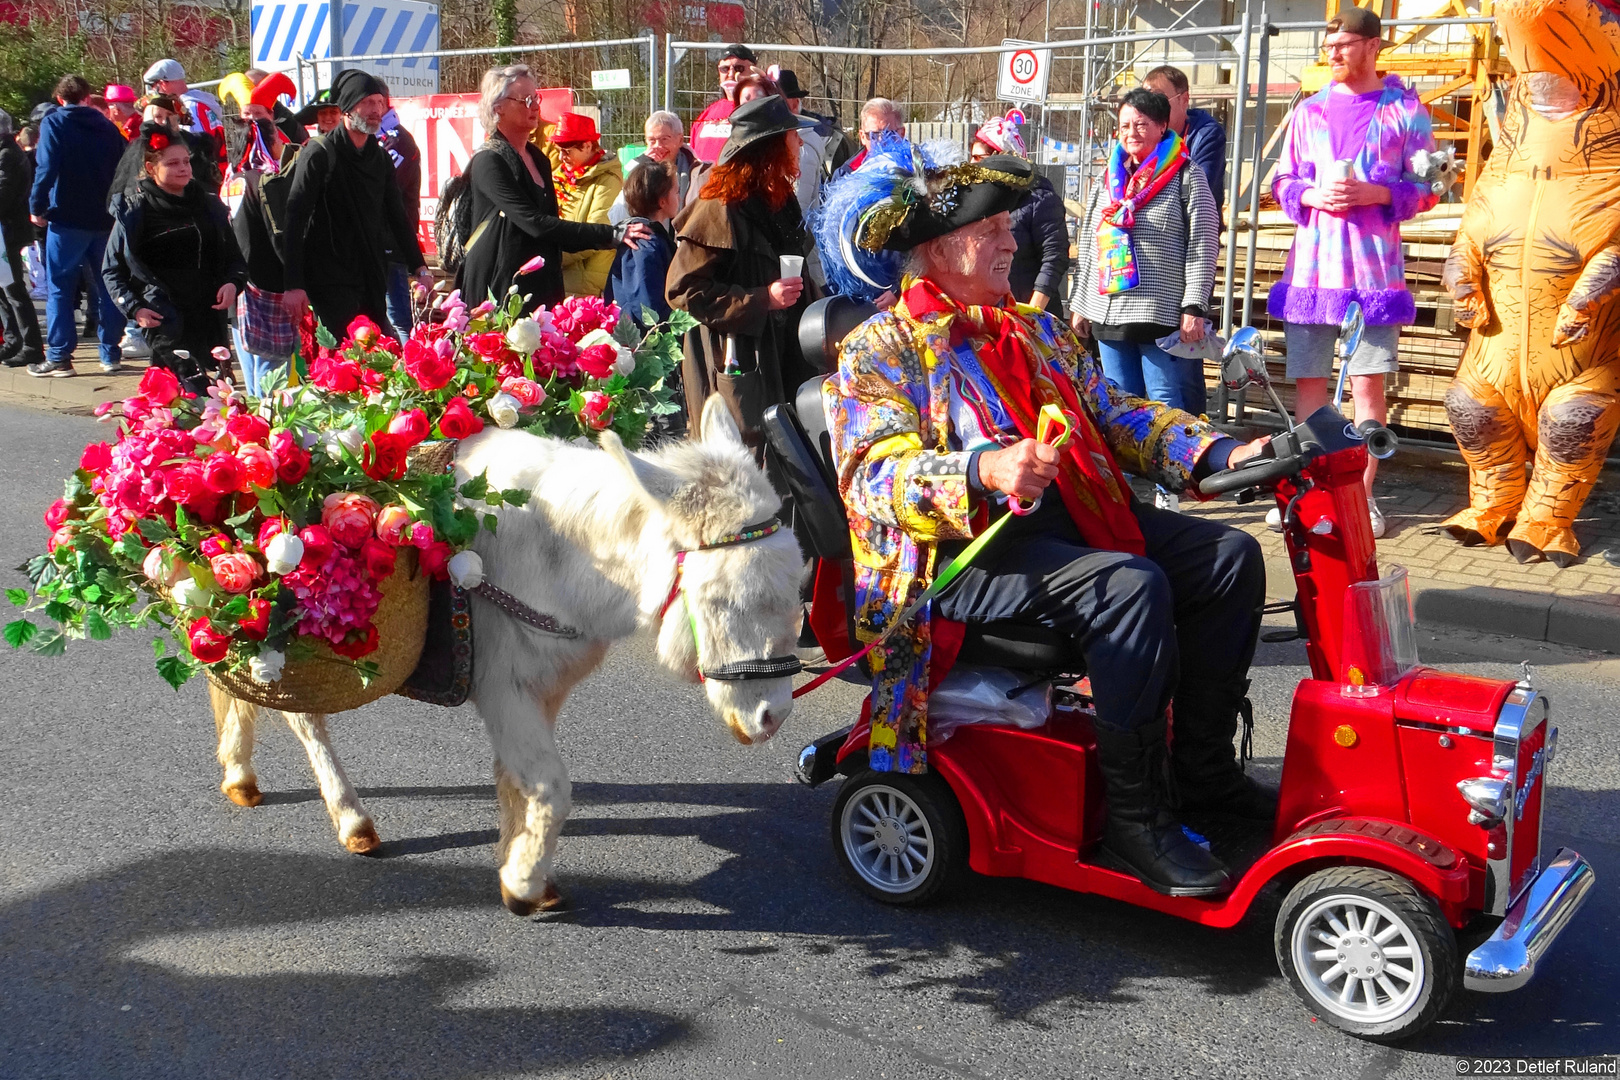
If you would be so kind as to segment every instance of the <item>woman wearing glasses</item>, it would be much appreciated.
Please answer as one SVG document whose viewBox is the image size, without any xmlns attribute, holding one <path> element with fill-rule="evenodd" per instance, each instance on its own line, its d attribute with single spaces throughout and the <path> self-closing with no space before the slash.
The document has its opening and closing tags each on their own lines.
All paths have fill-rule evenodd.
<svg viewBox="0 0 1620 1080">
<path fill-rule="evenodd" d="M 650 235 L 645 223 L 627 222 L 620 226 L 566 220 L 559 216 L 558 200 L 549 160 L 527 141 L 539 120 L 539 98 L 536 83 L 526 65 L 514 65 L 487 71 L 482 79 L 480 115 L 489 137 L 467 166 L 473 223 L 458 281 L 463 294 L 474 304 L 492 295 L 498 302 L 514 284 L 533 303 L 551 305 L 564 299 L 562 253 L 614 248 L 621 242 L 632 245 Z M 519 270 L 538 255 L 544 264 L 526 274 Z"/>
<path fill-rule="evenodd" d="M 1155 343 L 1175 333 L 1187 343 L 1200 341 L 1214 280 L 1220 228 L 1219 211 L 1202 170 L 1191 164 L 1183 138 L 1169 129 L 1170 107 L 1165 96 L 1138 87 L 1122 97 L 1118 131 L 1104 174 L 1091 190 L 1079 238 L 1076 283 L 1071 305 L 1075 330 L 1095 339 L 1106 376 L 1126 392 L 1196 414 L 1203 411 L 1205 391 L 1202 360 L 1174 357 Z M 1177 497 L 1161 489 L 1154 500 L 1160 508 L 1177 509 Z"/>
</svg>

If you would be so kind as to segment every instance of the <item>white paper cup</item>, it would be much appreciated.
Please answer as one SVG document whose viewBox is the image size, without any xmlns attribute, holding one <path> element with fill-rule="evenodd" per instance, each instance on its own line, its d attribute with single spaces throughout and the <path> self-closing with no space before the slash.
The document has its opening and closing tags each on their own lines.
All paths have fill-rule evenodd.
<svg viewBox="0 0 1620 1080">
<path fill-rule="evenodd" d="M 791 255 L 781 255 L 780 260 L 780 276 L 784 279 L 801 277 L 805 260 L 803 256 Z"/>
</svg>

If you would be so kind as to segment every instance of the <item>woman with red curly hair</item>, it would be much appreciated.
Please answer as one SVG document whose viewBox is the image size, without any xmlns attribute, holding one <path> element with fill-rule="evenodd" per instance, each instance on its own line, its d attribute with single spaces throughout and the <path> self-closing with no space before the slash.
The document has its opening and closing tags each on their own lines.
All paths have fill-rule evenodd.
<svg viewBox="0 0 1620 1080">
<path fill-rule="evenodd" d="M 780 96 L 773 95 L 742 103 L 731 116 L 732 131 L 713 169 L 708 172 L 698 198 L 676 219 L 677 249 L 669 271 L 666 296 L 673 307 L 687 310 L 700 324 L 687 338 L 683 377 L 688 419 L 696 419 L 710 393 L 720 392 L 757 459 L 764 465 L 762 418 L 768 406 L 787 400 L 803 381 L 818 372 L 801 355 L 797 338 L 798 319 L 818 290 L 801 276 L 809 242 L 795 195 L 800 146 L 800 122 Z M 796 258 L 798 270 L 783 263 Z"/>
<path fill-rule="evenodd" d="M 165 125 L 147 122 L 136 135 L 143 154 L 143 174 L 134 197 L 118 201 L 115 222 L 107 244 L 101 273 L 111 298 L 123 314 L 143 329 L 152 348 L 152 364 L 172 371 L 193 392 L 203 393 L 210 378 L 230 375 L 226 318 L 246 281 L 247 268 L 221 200 L 194 178 L 189 145 Z"/>
</svg>

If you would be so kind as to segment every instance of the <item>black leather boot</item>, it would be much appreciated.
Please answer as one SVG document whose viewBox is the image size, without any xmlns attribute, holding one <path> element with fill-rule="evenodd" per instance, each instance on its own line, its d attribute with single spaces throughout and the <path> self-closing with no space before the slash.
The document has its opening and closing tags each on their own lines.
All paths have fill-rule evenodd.
<svg viewBox="0 0 1620 1080">
<path fill-rule="evenodd" d="M 1179 693 L 1175 702 L 1171 761 L 1181 811 L 1190 818 L 1208 814 L 1270 824 L 1275 820 L 1278 803 L 1278 792 L 1247 775 L 1242 764 L 1251 754 L 1253 706 L 1245 696 L 1249 683 L 1245 681 L 1227 693 Z M 1243 751 L 1241 756 L 1233 749 L 1240 715 L 1243 721 Z"/>
<path fill-rule="evenodd" d="M 1233 884 L 1224 864 L 1199 845 L 1191 841 L 1169 809 L 1165 720 L 1161 719 L 1132 732 L 1117 732 L 1098 727 L 1096 733 L 1100 768 L 1106 783 L 1109 814 L 1099 852 L 1099 862 L 1135 875 L 1156 892 L 1174 896 L 1212 896 L 1228 892 Z"/>
</svg>

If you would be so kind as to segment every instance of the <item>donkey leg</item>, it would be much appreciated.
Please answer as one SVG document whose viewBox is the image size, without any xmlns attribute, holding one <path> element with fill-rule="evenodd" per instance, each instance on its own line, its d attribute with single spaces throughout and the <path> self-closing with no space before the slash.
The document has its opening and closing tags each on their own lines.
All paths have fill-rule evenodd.
<svg viewBox="0 0 1620 1080">
<path fill-rule="evenodd" d="M 246 807 L 258 806 L 262 798 L 251 761 L 258 707 L 248 702 L 236 699 L 211 682 L 209 688 L 218 737 L 217 757 L 223 771 L 221 790 L 232 803 Z"/>
<path fill-rule="evenodd" d="M 381 843 L 371 819 L 333 751 L 326 725 L 326 715 L 283 712 L 288 724 L 304 746 L 317 779 L 323 800 L 343 846 L 353 854 L 368 854 L 376 850 Z"/>
<path fill-rule="evenodd" d="M 553 726 L 556 713 L 519 686 L 511 683 L 498 694 L 487 693 L 479 704 L 494 748 L 497 795 L 500 808 L 500 835 L 496 848 L 502 899 L 508 909 L 521 916 L 562 906 L 563 899 L 551 876 L 557 838 L 571 808 L 571 783 L 555 742 Z"/>
</svg>

